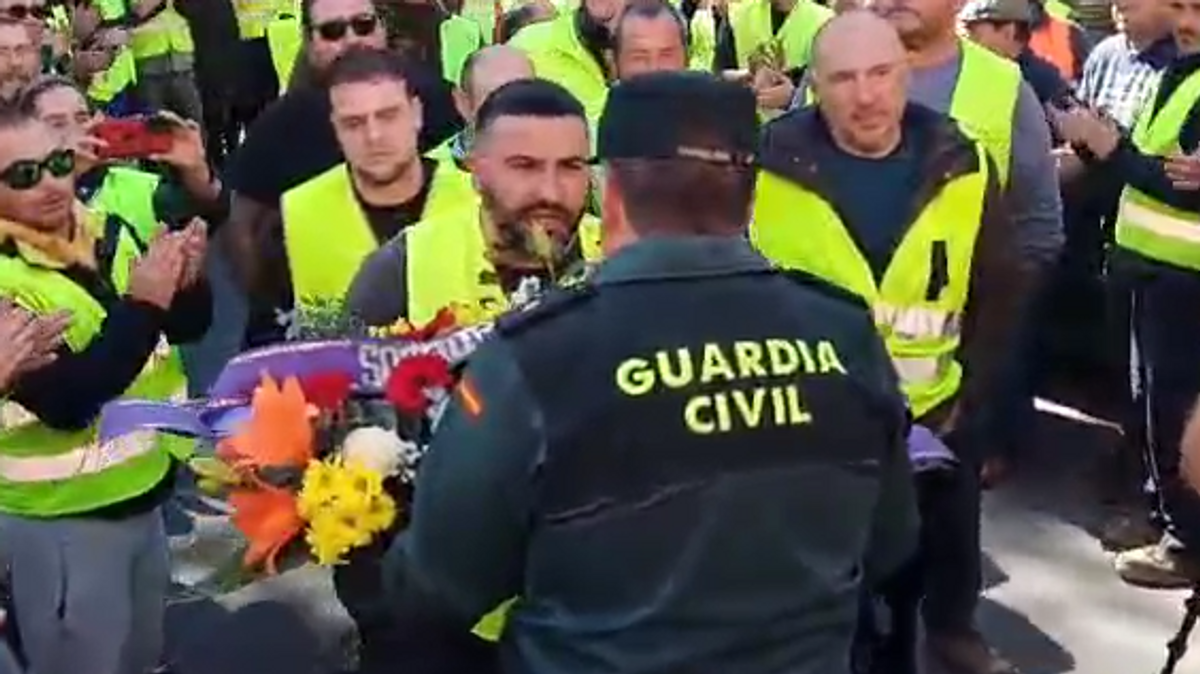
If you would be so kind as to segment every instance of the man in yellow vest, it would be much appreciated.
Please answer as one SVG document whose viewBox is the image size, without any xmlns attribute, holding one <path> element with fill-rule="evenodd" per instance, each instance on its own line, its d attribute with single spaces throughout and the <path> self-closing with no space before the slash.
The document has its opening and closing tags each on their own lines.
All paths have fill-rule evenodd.
<svg viewBox="0 0 1200 674">
<path fill-rule="evenodd" d="M 1132 382 L 1145 414 L 1144 465 L 1155 491 L 1152 506 L 1157 523 L 1165 532 L 1156 544 L 1122 552 L 1116 559 L 1117 570 L 1126 582 L 1150 587 L 1189 587 L 1200 578 L 1200 566 L 1195 555 L 1200 552 L 1200 497 L 1185 486 L 1179 470 L 1181 434 L 1200 389 L 1200 369 L 1194 355 L 1200 324 L 1184 308 L 1200 296 L 1200 246 L 1196 225 L 1200 212 L 1200 191 L 1185 181 L 1175 184 L 1176 165 L 1200 148 L 1200 0 L 1181 0 L 1172 7 L 1173 34 L 1180 55 L 1167 67 L 1154 93 L 1140 113 L 1129 138 L 1113 122 L 1083 108 L 1054 112 L 1054 121 L 1065 139 L 1083 146 L 1124 184 L 1116 217 L 1116 248 L 1111 265 L 1118 290 L 1129 292 L 1137 370 Z"/>
<path fill-rule="evenodd" d="M 820 105 L 787 115 L 765 129 L 751 238 L 760 250 L 779 265 L 803 270 L 859 295 L 871 305 L 915 419 L 945 439 L 961 462 L 951 477 L 922 488 L 924 583 L 907 605 L 895 608 L 911 611 L 922 594 L 930 649 L 956 671 L 989 674 L 1014 671 L 986 648 L 972 621 L 980 574 L 979 523 L 980 474 L 997 465 L 996 454 L 1006 448 L 987 445 L 995 428 L 986 421 L 1010 340 L 1023 275 L 1013 250 L 1011 224 L 1003 209 L 999 174 L 985 150 L 945 117 L 906 100 L 909 66 L 894 28 L 868 12 L 854 9 L 825 25 L 816 43 L 811 77 Z"/>
<path fill-rule="evenodd" d="M 608 54 L 611 48 L 611 32 L 621 15 L 627 0 L 584 0 L 575 11 L 562 11 L 555 19 L 529 26 L 519 32 L 509 41 L 511 45 L 527 52 L 539 77 L 560 84 L 582 102 L 589 119 L 595 125 L 604 106 L 609 86 L 614 77 Z"/>
<path fill-rule="evenodd" d="M 202 223 L 146 243 L 118 220 L 98 220 L 74 199 L 73 156 L 41 122 L 11 107 L 0 114 L 0 296 L 42 316 L 64 311 L 70 315 L 64 343 L 48 366 L 21 375 L 7 398 L 28 411 L 27 420 L 0 431 L 0 535 L 5 541 L 0 562 L 12 571 L 16 616 L 30 671 L 49 674 L 148 672 L 160 664 L 166 594 L 170 580 L 161 503 L 172 493 L 175 457 L 186 457 L 188 446 L 143 436 L 102 443 L 94 421 L 102 406 L 124 396 L 162 401 L 183 391 L 184 381 L 165 341 L 184 342 L 200 337 L 208 326 L 212 302 L 201 274 L 206 235 Z"/>
<path fill-rule="evenodd" d="M 475 185 L 481 197 L 476 203 L 424 220 L 399 235 L 367 259 L 352 285 L 347 301 L 350 311 L 371 326 L 386 326 L 403 317 L 418 324 L 432 319 L 439 309 L 455 303 L 486 311 L 503 309 L 528 278 L 543 286 L 568 275 L 599 255 L 598 221 L 583 213 L 588 190 L 590 149 L 587 124 L 580 103 L 562 87 L 538 78 L 511 82 L 496 90 L 480 108 L 476 140 L 469 160 Z M 538 254 L 533 245 L 537 227 L 543 230 L 552 244 L 550 254 Z"/>
<path fill-rule="evenodd" d="M 812 0 L 743 0 L 728 7 L 728 18 L 718 35 L 714 67 L 728 76 L 743 79 L 755 89 L 760 110 L 767 114 L 776 114 L 789 106 L 803 70 L 808 63 L 815 34 L 832 15 L 832 11 Z"/>
<path fill-rule="evenodd" d="M 136 0 L 132 6 L 130 47 L 137 66 L 137 92 L 142 104 L 152 109 L 167 109 L 187 119 L 202 120 L 202 104 L 194 76 L 194 45 L 189 27 L 185 19 L 174 7 L 175 0 Z"/>
<path fill-rule="evenodd" d="M 392 52 L 354 47 L 334 62 L 329 74 L 329 95 L 332 105 L 331 120 L 346 161 L 284 193 L 282 200 L 284 235 L 294 303 L 294 317 L 300 320 L 292 325 L 303 334 L 307 319 L 325 315 L 328 309 L 337 310 L 362 262 L 380 245 L 413 224 L 475 199 L 469 176 L 450 163 L 423 158 L 418 154 L 417 137 L 422 122 L 420 102 L 408 88 L 405 60 Z"/>
<path fill-rule="evenodd" d="M 469 56 L 464 66 L 460 85 L 455 88 L 454 97 L 456 107 L 465 122 L 465 128 L 429 152 L 428 156 L 441 161 L 454 161 L 460 168 L 464 168 L 474 132 L 473 127 L 479 108 L 491 93 L 507 83 L 520 79 L 532 78 L 534 73 L 532 64 L 524 52 L 505 45 L 494 45 L 478 50 Z"/>
</svg>

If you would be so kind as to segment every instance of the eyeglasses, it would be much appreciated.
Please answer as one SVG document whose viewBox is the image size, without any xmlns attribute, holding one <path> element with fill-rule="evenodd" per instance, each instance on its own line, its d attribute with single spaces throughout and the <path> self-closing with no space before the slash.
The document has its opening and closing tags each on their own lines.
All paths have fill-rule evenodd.
<svg viewBox="0 0 1200 674">
<path fill-rule="evenodd" d="M 72 174 L 75 168 L 75 152 L 68 149 L 54 150 L 42 160 L 19 160 L 11 164 L 0 172 L 0 181 L 11 189 L 20 191 L 34 188 L 40 183 L 46 173 L 56 178 L 63 178 Z"/>
<path fill-rule="evenodd" d="M 345 38 L 350 30 L 358 37 L 365 37 L 374 33 L 378 25 L 378 17 L 372 14 L 360 14 L 347 19 L 335 19 L 315 25 L 315 31 L 323 41 L 336 42 Z"/>
<path fill-rule="evenodd" d="M 13 5 L 1 11 L 6 16 L 14 20 L 21 21 L 31 18 L 39 20 L 43 20 L 48 19 L 51 15 L 50 11 L 46 6 L 30 5 Z"/>
</svg>

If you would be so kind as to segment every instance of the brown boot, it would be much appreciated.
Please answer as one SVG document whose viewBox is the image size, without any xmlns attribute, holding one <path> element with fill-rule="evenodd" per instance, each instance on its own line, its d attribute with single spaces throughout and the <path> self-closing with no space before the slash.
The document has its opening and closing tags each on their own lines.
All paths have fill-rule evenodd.
<svg viewBox="0 0 1200 674">
<path fill-rule="evenodd" d="M 1114 561 L 1115 568 L 1123 581 L 1135 586 L 1153 589 L 1180 589 L 1190 587 L 1200 581 L 1200 566 L 1184 556 L 1165 538 L 1157 543 L 1126 551 L 1117 555 Z"/>
<path fill-rule="evenodd" d="M 926 647 L 929 653 L 946 669 L 955 674 L 1019 674 L 1017 667 L 1001 657 L 989 646 L 981 634 L 972 630 L 964 632 L 948 633 L 929 632 L 926 637 Z"/>
</svg>

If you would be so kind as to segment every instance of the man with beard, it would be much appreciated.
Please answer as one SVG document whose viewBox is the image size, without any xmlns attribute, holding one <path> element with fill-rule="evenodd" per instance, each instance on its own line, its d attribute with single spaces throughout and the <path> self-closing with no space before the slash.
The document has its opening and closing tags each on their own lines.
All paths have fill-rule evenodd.
<svg viewBox="0 0 1200 674">
<path fill-rule="evenodd" d="M 316 82 L 291 89 L 259 117 L 230 162 L 228 182 L 234 193 L 226 239 L 231 266 L 242 292 L 253 301 L 246 338 L 251 346 L 282 340 L 292 302 L 278 206 L 283 193 L 343 162 L 342 149 L 330 121 L 330 97 L 327 88 L 329 69 L 334 60 L 352 46 L 386 49 L 386 32 L 371 0 L 304 0 L 301 6 L 307 64 Z M 449 90 L 443 88 L 440 77 L 421 68 L 407 68 L 406 84 L 420 102 L 421 116 L 417 137 L 420 150 L 432 148 L 462 128 Z"/>
<path fill-rule="evenodd" d="M 1153 512 L 1164 533 L 1156 543 L 1122 552 L 1115 561 L 1118 572 L 1127 583 L 1153 587 L 1187 587 L 1200 579 L 1200 498 L 1186 486 L 1180 470 L 1180 437 L 1200 388 L 1200 367 L 1193 356 L 1200 336 L 1200 322 L 1191 312 L 1178 310 L 1200 299 L 1200 246 L 1195 235 L 1200 196 L 1195 184 L 1178 180 L 1179 163 L 1200 150 L 1200 0 L 1173 0 L 1170 4 L 1172 30 L 1178 51 L 1127 137 L 1115 122 L 1084 108 L 1056 112 L 1053 118 L 1062 135 L 1070 142 L 1086 148 L 1101 167 L 1113 172 L 1124 185 L 1117 212 L 1112 274 L 1130 294 L 1133 342 L 1138 358 L 1134 380 L 1143 398 L 1145 439 L 1144 469 L 1154 488 Z"/>
<path fill-rule="evenodd" d="M 888 573 L 912 551 L 917 520 L 904 439 L 907 424 L 893 372 L 865 305 L 814 277 L 777 270 L 745 238 L 756 177 L 757 111 L 750 89 L 698 72 L 657 72 L 627 79 L 614 87 L 600 123 L 597 153 L 605 167 L 603 218 L 605 259 L 585 281 L 555 290 L 498 320 L 493 336 L 476 349 L 439 423 L 417 477 L 409 526 L 394 542 L 384 565 L 394 607 L 419 607 L 424 617 L 463 629 L 515 594 L 499 646 L 503 671 L 533 674 L 760 672 L 846 674 L 863 579 Z M 538 124 L 533 117 L 499 119 L 509 129 Z M 585 148 L 582 119 L 574 119 L 579 152 Z"/>
<path fill-rule="evenodd" d="M 329 75 L 331 118 L 345 161 L 283 194 L 282 203 L 284 236 L 296 316 L 302 326 L 305 314 L 342 300 L 363 261 L 373 250 L 411 225 L 435 215 L 471 202 L 475 198 L 468 176 L 449 163 L 420 157 L 417 138 L 422 122 L 420 103 L 408 86 L 406 62 L 396 53 L 368 48 L 351 48 L 334 62 Z"/>
<path fill-rule="evenodd" d="M 606 99 L 610 82 L 615 79 L 610 60 L 611 32 L 622 13 L 627 0 L 584 0 L 575 11 L 562 13 L 553 20 L 530 26 L 520 31 L 508 43 L 528 53 L 538 77 L 558 83 L 583 103 L 588 119 L 594 123 L 599 117 Z"/>
<path fill-rule="evenodd" d="M 16 101 L 24 89 L 39 75 L 40 69 L 39 52 L 27 27 L 22 23 L 9 19 L 0 19 L 0 100 L 11 102 Z"/>
<path fill-rule="evenodd" d="M 404 317 L 417 323 L 431 319 L 439 309 L 455 302 L 486 310 L 508 305 L 510 295 L 530 277 L 543 284 L 569 276 L 599 256 L 597 221 L 582 214 L 588 190 L 588 129 L 581 105 L 563 88 L 546 80 L 529 79 L 512 82 L 494 91 L 479 109 L 475 143 L 468 161 L 481 203 L 426 220 L 403 232 L 369 258 L 354 281 L 347 300 L 349 309 L 368 325 L 384 326 Z M 554 244 L 548 260 L 536 251 L 532 241 L 544 233 Z"/>
</svg>

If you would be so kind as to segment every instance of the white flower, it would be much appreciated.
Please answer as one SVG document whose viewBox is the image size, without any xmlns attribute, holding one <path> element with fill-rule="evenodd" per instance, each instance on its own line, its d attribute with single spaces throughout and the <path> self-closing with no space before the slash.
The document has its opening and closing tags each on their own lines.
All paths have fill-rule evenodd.
<svg viewBox="0 0 1200 674">
<path fill-rule="evenodd" d="M 348 462 L 355 462 L 386 477 L 399 475 L 406 467 L 406 458 L 413 450 L 406 445 L 411 445 L 393 432 L 376 426 L 368 426 L 352 430 L 344 440 L 341 450 L 342 458 Z"/>
</svg>

